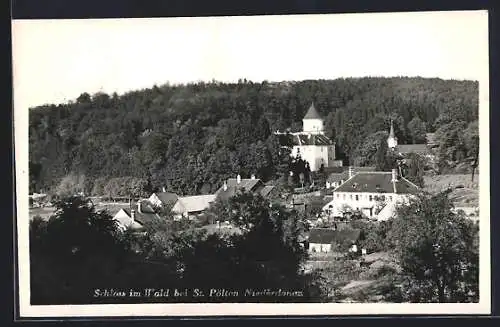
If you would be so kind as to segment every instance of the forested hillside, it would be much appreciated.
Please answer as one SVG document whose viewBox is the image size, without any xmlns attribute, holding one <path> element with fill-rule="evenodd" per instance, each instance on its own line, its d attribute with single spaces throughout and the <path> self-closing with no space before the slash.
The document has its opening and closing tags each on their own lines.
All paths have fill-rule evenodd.
<svg viewBox="0 0 500 327">
<path fill-rule="evenodd" d="M 477 150 L 478 128 L 478 83 L 471 81 L 450 81 L 438 79 L 410 78 L 356 78 L 273 83 L 253 83 L 245 80 L 231 84 L 217 82 L 158 86 L 121 95 L 90 94 L 84 93 L 73 102 L 60 105 L 48 105 L 30 109 L 30 122 L 29 135 L 31 191 L 60 192 L 78 190 L 97 195 L 117 193 L 126 196 L 131 192 L 138 194 L 162 187 L 180 194 L 209 193 L 220 187 L 223 179 L 240 174 L 244 177 L 254 174 L 265 180 L 273 179 L 288 171 L 288 153 L 279 150 L 278 143 L 272 133 L 279 129 L 301 130 L 303 116 L 313 100 L 317 109 L 325 118 L 328 135 L 336 140 L 339 156 L 346 164 L 355 162 L 365 141 L 388 129 L 390 119 L 394 119 L 396 135 L 401 143 L 421 142 L 426 132 L 436 132 L 442 169 L 452 168 L 458 163 L 472 158 Z"/>
</svg>

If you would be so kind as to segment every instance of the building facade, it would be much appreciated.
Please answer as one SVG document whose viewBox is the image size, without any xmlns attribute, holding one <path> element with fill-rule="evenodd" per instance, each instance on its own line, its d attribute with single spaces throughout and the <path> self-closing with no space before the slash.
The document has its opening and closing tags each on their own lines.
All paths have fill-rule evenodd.
<svg viewBox="0 0 500 327">
<path fill-rule="evenodd" d="M 291 148 L 291 156 L 295 158 L 300 158 L 308 162 L 311 171 L 317 171 L 324 167 L 329 167 L 342 166 L 342 161 L 336 160 L 335 151 L 335 143 L 324 134 L 324 121 L 312 103 L 308 111 L 303 119 L 303 131 L 292 133 L 276 132 L 280 137 L 280 142 L 281 146 L 286 146 Z"/>
<path fill-rule="evenodd" d="M 387 220 L 393 216 L 398 205 L 408 202 L 413 194 L 417 193 L 420 188 L 405 178 L 400 176 L 397 169 L 394 169 L 390 172 L 360 172 L 354 173 L 343 183 L 333 191 L 333 199 L 322 208 L 327 215 L 335 217 L 342 217 L 345 213 L 360 212 L 369 218 L 379 220 Z"/>
</svg>

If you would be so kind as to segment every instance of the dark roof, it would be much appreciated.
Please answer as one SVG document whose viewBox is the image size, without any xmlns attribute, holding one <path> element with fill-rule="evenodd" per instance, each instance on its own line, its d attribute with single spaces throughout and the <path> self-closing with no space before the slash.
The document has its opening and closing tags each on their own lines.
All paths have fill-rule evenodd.
<svg viewBox="0 0 500 327">
<path fill-rule="evenodd" d="M 160 193 L 156 193 L 157 197 L 159 198 L 163 205 L 168 206 L 173 206 L 177 200 L 178 199 L 178 195 L 174 193 L 166 192 L 158 192 Z"/>
<path fill-rule="evenodd" d="M 327 181 L 331 183 L 334 182 L 346 181 L 349 177 L 349 167 L 338 167 L 337 171 L 335 172 L 330 173 L 327 178 Z M 354 166 L 356 167 L 352 167 L 354 171 L 355 174 L 359 172 L 372 172 L 376 171 L 376 167 L 358 167 Z"/>
<path fill-rule="evenodd" d="M 224 190 L 224 186 L 222 186 L 217 190 L 215 194 L 218 199 L 228 199 L 236 194 L 238 190 L 242 189 L 249 192 L 255 192 L 259 191 L 263 186 L 263 182 L 259 179 L 242 179 L 238 185 L 236 178 L 231 178 L 226 181 L 227 189 L 228 190 Z"/>
<path fill-rule="evenodd" d="M 315 134 L 315 135 L 304 133 L 297 133 L 291 134 L 279 134 L 278 138 L 281 146 L 287 146 L 310 145 L 324 145 L 324 146 L 333 144 L 333 142 L 326 136 L 322 134 Z"/>
<path fill-rule="evenodd" d="M 320 119 L 322 118 L 315 108 L 314 103 L 311 103 L 311 105 L 306 114 L 304 117 L 304 119 Z"/>
<path fill-rule="evenodd" d="M 396 146 L 396 151 L 402 154 L 407 154 L 411 153 L 424 154 L 431 153 L 427 144 L 400 144 Z"/>
<path fill-rule="evenodd" d="M 354 192 L 361 193 L 359 192 L 382 193 L 397 193 L 402 194 L 415 193 L 419 190 L 417 186 L 401 176 L 396 182 L 392 182 L 392 172 L 359 172 L 350 179 L 349 179 L 338 187 L 334 192 Z"/>
<path fill-rule="evenodd" d="M 359 229 L 353 229 L 347 228 L 349 229 L 336 230 L 324 228 L 318 228 L 316 229 L 311 229 L 309 233 L 309 243 L 329 244 L 334 243 L 342 243 L 346 241 L 356 242 L 359 238 L 361 233 Z"/>
<path fill-rule="evenodd" d="M 260 194 L 264 197 L 266 197 L 272 192 L 275 187 L 271 185 L 267 185 L 265 186 L 260 190 Z"/>
<path fill-rule="evenodd" d="M 161 217 L 157 215 L 149 205 L 143 201 L 141 203 L 141 212 L 138 212 L 137 208 L 137 204 L 133 205 L 132 208 L 134 208 L 135 212 L 135 216 L 134 220 L 138 222 L 142 225 L 146 224 L 144 223 L 159 221 L 161 220 Z M 130 218 L 131 216 L 131 209 L 129 208 L 125 208 L 123 209 Z"/>
</svg>

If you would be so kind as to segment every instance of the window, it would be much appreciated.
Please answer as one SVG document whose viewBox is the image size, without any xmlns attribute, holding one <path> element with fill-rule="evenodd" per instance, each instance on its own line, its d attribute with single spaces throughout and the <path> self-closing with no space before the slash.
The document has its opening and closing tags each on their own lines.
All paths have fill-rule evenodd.
<svg viewBox="0 0 500 327">
<path fill-rule="evenodd" d="M 372 201 L 373 200 L 373 196 L 371 195 L 369 195 L 369 201 Z"/>
<path fill-rule="evenodd" d="M 353 199 L 353 195 L 351 193 L 350 197 L 351 201 Z"/>
<path fill-rule="evenodd" d="M 358 201 L 359 201 L 359 196 L 357 195 L 355 195 L 355 200 Z"/>
<path fill-rule="evenodd" d="M 339 198 L 340 196 L 340 194 L 337 194 L 336 197 Z"/>
<path fill-rule="evenodd" d="M 392 201 L 393 197 L 391 196 L 389 196 L 389 200 Z"/>
<path fill-rule="evenodd" d="M 382 201 L 385 201 L 385 195 L 382 195 L 381 198 Z"/>
</svg>

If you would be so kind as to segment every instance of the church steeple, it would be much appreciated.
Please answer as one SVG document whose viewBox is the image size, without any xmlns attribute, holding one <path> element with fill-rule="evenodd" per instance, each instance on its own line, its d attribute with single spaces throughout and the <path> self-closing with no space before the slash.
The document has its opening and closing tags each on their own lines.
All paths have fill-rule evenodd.
<svg viewBox="0 0 500 327">
<path fill-rule="evenodd" d="M 387 140 L 388 146 L 390 149 L 394 149 L 397 145 L 397 139 L 394 132 L 393 120 L 391 118 L 390 126 L 390 130 L 389 135 Z"/>
<path fill-rule="evenodd" d="M 392 119 L 391 118 L 390 125 L 390 129 L 389 138 L 395 138 L 394 128 Z"/>
</svg>

